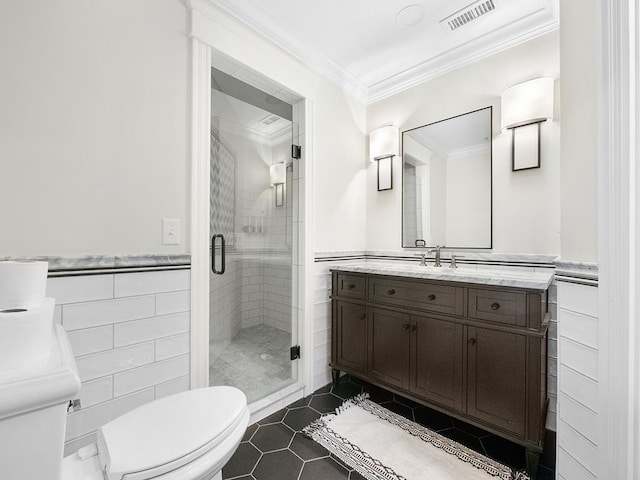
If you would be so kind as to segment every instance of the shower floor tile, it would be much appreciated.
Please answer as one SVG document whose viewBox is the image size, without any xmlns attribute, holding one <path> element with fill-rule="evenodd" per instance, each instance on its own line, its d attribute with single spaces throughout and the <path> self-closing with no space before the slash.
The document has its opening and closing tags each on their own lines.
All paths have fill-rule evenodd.
<svg viewBox="0 0 640 480">
<path fill-rule="evenodd" d="M 292 383 L 292 364 L 288 354 L 291 344 L 291 334 L 282 330 L 266 325 L 259 325 L 242 329 L 219 356 L 211 363 L 209 371 L 209 385 L 226 385 L 233 386 L 243 391 L 247 397 L 249 403 L 260 399 Z"/>
</svg>

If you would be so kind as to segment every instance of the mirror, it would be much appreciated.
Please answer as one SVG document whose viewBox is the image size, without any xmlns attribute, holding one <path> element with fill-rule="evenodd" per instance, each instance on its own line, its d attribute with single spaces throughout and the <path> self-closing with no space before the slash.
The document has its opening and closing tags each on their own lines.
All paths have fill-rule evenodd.
<svg viewBox="0 0 640 480">
<path fill-rule="evenodd" d="M 492 249 L 492 106 L 402 132 L 403 181 L 402 214 L 402 240 L 404 248 L 443 246 L 447 248 Z"/>
</svg>

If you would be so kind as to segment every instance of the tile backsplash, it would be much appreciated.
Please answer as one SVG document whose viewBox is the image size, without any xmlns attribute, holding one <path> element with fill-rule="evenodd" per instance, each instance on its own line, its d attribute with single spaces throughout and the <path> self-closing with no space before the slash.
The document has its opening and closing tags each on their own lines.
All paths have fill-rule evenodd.
<svg viewBox="0 0 640 480">
<path fill-rule="evenodd" d="M 69 336 L 82 383 L 79 395 L 82 407 L 68 415 L 65 450 L 66 455 L 93 441 L 96 428 L 131 409 L 157 398 L 189 389 L 190 270 L 186 267 L 176 269 L 126 273 L 84 274 L 69 276 L 55 276 L 48 279 L 47 296 L 56 298 L 55 321 L 63 325 Z"/>
</svg>

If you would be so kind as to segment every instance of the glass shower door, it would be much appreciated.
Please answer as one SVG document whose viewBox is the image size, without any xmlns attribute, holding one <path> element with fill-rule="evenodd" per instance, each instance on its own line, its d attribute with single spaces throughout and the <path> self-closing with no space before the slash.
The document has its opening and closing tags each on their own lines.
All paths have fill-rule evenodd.
<svg viewBox="0 0 640 480">
<path fill-rule="evenodd" d="M 297 343 L 297 332 L 294 324 L 293 279 L 295 272 L 293 264 L 293 199 L 292 119 L 286 115 L 287 109 L 282 107 L 266 109 L 275 102 L 285 103 L 262 92 L 263 104 L 255 101 L 256 89 L 214 70 L 212 98 L 210 235 L 211 239 L 210 312 L 210 344 L 209 385 L 232 385 L 244 391 L 250 403 L 258 400 L 296 381 L 297 365 L 290 359 L 290 348 Z M 224 88 L 231 81 L 235 88 Z"/>
</svg>

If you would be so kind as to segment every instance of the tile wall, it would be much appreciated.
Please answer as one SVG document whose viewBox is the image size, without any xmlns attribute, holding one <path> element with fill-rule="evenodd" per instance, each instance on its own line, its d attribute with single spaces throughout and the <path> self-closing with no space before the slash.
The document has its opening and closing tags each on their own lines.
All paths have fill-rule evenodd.
<svg viewBox="0 0 640 480">
<path fill-rule="evenodd" d="M 82 386 L 78 397 L 82 408 L 68 415 L 65 449 L 66 455 L 93 441 L 96 428 L 131 409 L 155 399 L 189 389 L 190 269 L 174 269 L 130 273 L 94 274 L 67 276 L 55 276 L 48 279 L 47 296 L 56 298 L 55 321 L 62 324 L 67 332 L 75 355 Z"/>
<path fill-rule="evenodd" d="M 346 261 L 344 255 L 341 260 L 327 261 L 326 257 L 330 254 L 323 253 L 321 262 L 316 258 L 314 276 L 314 351 L 313 390 L 319 388 L 331 381 L 331 373 L 329 365 L 331 357 L 331 280 L 330 269 L 335 265 L 362 264 L 363 260 Z M 558 320 L 557 287 L 555 280 L 549 288 L 548 306 L 551 316 L 548 339 L 548 384 L 549 412 L 547 416 L 547 428 L 556 431 L 557 394 L 558 386 L 557 370 L 558 360 Z M 474 265 L 465 265 L 464 268 L 493 269 L 509 269 L 523 271 L 534 271 L 539 268 L 548 271 L 550 267 L 518 266 Z M 364 252 L 360 252 L 359 257 L 366 256 Z M 375 263 L 380 263 L 381 259 L 377 259 Z M 402 260 L 385 260 L 388 261 L 404 261 Z"/>
</svg>

